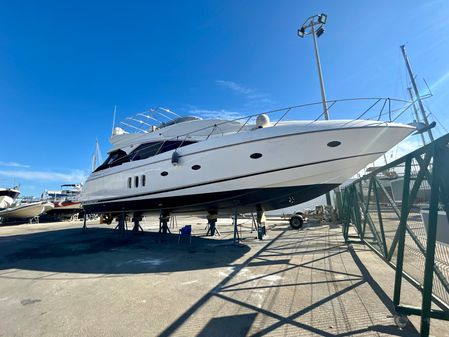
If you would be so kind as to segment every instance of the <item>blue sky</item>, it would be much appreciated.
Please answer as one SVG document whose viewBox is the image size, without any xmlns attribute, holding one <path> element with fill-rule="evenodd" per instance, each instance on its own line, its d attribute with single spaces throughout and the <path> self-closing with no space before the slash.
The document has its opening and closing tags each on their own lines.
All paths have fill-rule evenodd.
<svg viewBox="0 0 449 337">
<path fill-rule="evenodd" d="M 308 16 L 324 12 L 328 14 L 325 34 L 318 40 L 328 99 L 355 97 L 388 97 L 407 98 L 407 77 L 399 46 L 405 43 L 422 93 L 427 91 L 422 79 L 426 78 L 435 96 L 425 101 L 428 107 L 447 128 L 449 124 L 449 118 L 445 110 L 449 103 L 449 3 L 445 1 L 261 1 L 75 1 L 3 1 L 0 5 L 0 123 L 3 137 L 0 152 L 0 186 L 9 186 L 20 182 L 23 195 L 38 195 L 45 189 L 57 188 L 61 183 L 78 182 L 89 173 L 90 160 L 97 136 L 104 156 L 109 146 L 113 107 L 117 104 L 117 119 L 123 118 L 151 107 L 163 106 L 182 114 L 247 114 L 297 104 L 319 101 L 320 95 L 311 38 L 299 39 L 295 32 Z"/>
</svg>

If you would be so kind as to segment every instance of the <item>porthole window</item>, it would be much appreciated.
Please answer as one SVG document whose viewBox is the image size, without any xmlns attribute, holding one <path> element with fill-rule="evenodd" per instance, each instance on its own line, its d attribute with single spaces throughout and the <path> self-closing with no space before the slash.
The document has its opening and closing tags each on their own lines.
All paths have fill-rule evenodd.
<svg viewBox="0 0 449 337">
<path fill-rule="evenodd" d="M 135 176 L 135 187 L 137 188 L 139 185 L 139 177 L 137 176 Z"/>
<path fill-rule="evenodd" d="M 198 170 L 202 167 L 199 165 L 194 165 L 190 168 L 192 168 L 192 170 Z"/>
<path fill-rule="evenodd" d="M 161 171 L 161 176 L 167 176 L 168 174 L 168 172 L 164 171 L 162 173 Z"/>
<path fill-rule="evenodd" d="M 131 188 L 132 186 L 132 179 L 130 176 L 128 179 L 128 188 Z"/>
<path fill-rule="evenodd" d="M 262 157 L 262 154 L 260 153 L 254 153 L 250 155 L 250 158 L 254 159 L 258 159 Z"/>
<path fill-rule="evenodd" d="M 331 147 L 336 147 L 342 144 L 341 143 L 340 141 L 332 141 L 326 144 L 328 145 L 326 146 Z"/>
<path fill-rule="evenodd" d="M 141 177 L 141 183 L 143 187 L 145 186 L 146 182 L 146 177 L 147 176 L 143 175 Z"/>
</svg>

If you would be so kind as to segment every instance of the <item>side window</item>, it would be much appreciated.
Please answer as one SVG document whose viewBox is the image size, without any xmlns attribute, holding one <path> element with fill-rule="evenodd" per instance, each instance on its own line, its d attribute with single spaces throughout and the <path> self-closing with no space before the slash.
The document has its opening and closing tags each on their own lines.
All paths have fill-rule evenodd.
<svg viewBox="0 0 449 337">
<path fill-rule="evenodd" d="M 142 175 L 141 178 L 141 183 L 143 187 L 146 185 L 146 175 Z"/>
<path fill-rule="evenodd" d="M 132 179 L 130 176 L 128 179 L 128 188 L 131 188 L 132 186 Z"/>
<path fill-rule="evenodd" d="M 139 146 L 133 151 L 132 151 L 129 156 L 133 162 L 134 161 L 145 159 L 155 155 L 161 146 L 160 142 L 156 143 L 143 144 Z"/>
<path fill-rule="evenodd" d="M 176 149 L 179 147 L 189 145 L 196 142 L 190 141 L 181 141 L 178 140 L 174 141 L 170 141 L 160 142 L 162 141 L 151 143 L 143 144 L 139 146 L 129 154 L 128 158 L 132 161 L 143 160 L 141 159 L 146 159 L 155 155 Z"/>
<path fill-rule="evenodd" d="M 181 147 L 189 145 L 196 142 L 190 141 L 181 141 L 177 140 L 179 141 L 168 141 L 164 143 L 160 151 L 160 153 L 169 151 L 177 149 L 179 147 Z"/>
<path fill-rule="evenodd" d="M 168 141 L 163 144 L 161 149 L 160 152 L 161 153 L 173 150 L 177 148 L 178 148 L 181 143 L 180 141 Z"/>
<path fill-rule="evenodd" d="M 137 188 L 139 185 L 139 177 L 137 176 L 135 176 L 135 187 Z"/>
</svg>

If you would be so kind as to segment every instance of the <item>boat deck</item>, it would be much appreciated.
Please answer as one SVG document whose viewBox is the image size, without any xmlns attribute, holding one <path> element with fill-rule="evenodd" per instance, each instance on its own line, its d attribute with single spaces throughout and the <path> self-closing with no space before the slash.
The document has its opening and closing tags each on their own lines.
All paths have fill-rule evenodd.
<svg viewBox="0 0 449 337">
<path fill-rule="evenodd" d="M 0 318 L 0 336 L 291 336 L 419 336 L 411 323 L 402 331 L 394 325 L 392 314 L 392 298 L 394 271 L 371 251 L 360 244 L 345 245 L 340 226 L 313 222 L 306 224 L 303 230 L 291 230 L 285 221 L 269 221 L 268 239 L 259 242 L 250 231 L 250 222 L 242 219 L 242 245 L 232 246 L 232 227 L 229 219 L 220 220 L 217 224 L 222 236 L 205 237 L 205 220 L 196 218 L 178 218 L 178 228 L 187 223 L 192 224 L 194 237 L 190 246 L 187 241 L 177 245 L 177 236 L 171 235 L 159 244 L 154 219 L 147 219 L 142 224 L 146 233 L 129 234 L 123 242 L 111 226 L 90 222 L 87 231 L 83 234 L 80 222 L 72 222 L 0 227 Z M 420 297 L 417 291 L 405 283 L 404 301 L 418 306 Z M 447 330 L 447 322 L 433 320 L 431 334 L 442 337 Z M 419 328 L 419 318 L 412 318 L 412 322 Z"/>
</svg>

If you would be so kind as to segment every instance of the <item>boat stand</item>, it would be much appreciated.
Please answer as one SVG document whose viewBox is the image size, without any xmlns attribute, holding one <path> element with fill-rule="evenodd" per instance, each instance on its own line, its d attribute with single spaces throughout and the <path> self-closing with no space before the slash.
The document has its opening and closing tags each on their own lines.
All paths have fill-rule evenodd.
<svg viewBox="0 0 449 337">
<path fill-rule="evenodd" d="M 39 224 L 39 216 L 36 216 L 29 219 L 29 224 Z"/>
<path fill-rule="evenodd" d="M 218 219 L 218 216 L 216 212 L 210 212 L 207 217 L 208 223 L 205 229 L 207 229 L 206 235 L 209 236 L 214 236 L 217 234 L 219 237 L 221 234 L 216 226 L 216 223 Z"/>
<path fill-rule="evenodd" d="M 252 213 L 253 218 L 253 222 L 255 221 L 256 229 L 257 233 L 257 237 L 259 240 L 263 240 L 263 239 L 266 235 L 266 219 L 264 211 L 260 209 L 258 209 L 256 215 L 257 215 L 255 220 L 253 214 Z"/>
<path fill-rule="evenodd" d="M 140 220 L 141 222 L 143 218 L 141 214 L 137 213 L 134 213 L 132 220 L 134 222 L 134 226 L 133 227 L 132 232 L 137 232 L 142 231 L 142 232 L 144 231 L 140 224 Z"/>
<path fill-rule="evenodd" d="M 256 220 L 256 219 L 253 212 L 251 212 L 252 221 L 251 230 L 251 234 L 254 230 L 255 231 L 257 232 L 258 230 L 258 226 Z"/>
<path fill-rule="evenodd" d="M 114 230 L 117 230 L 118 228 L 121 238 L 125 238 L 126 236 L 127 225 L 126 218 L 126 214 L 127 213 L 123 212 L 119 215 L 118 219 L 118 223 Z"/>
<path fill-rule="evenodd" d="M 240 235 L 238 229 L 238 213 L 237 208 L 235 208 L 233 222 L 234 229 L 234 233 L 233 244 L 235 245 L 239 245 L 240 243 Z"/>
<path fill-rule="evenodd" d="M 83 232 L 85 232 L 87 228 L 87 223 L 86 225 L 87 221 L 87 215 L 84 211 L 83 222 Z"/>
<path fill-rule="evenodd" d="M 160 239 L 164 236 L 169 233 L 171 234 L 171 232 L 168 225 L 170 220 L 170 215 L 168 212 L 164 212 L 161 210 L 159 221 L 159 235 Z"/>
</svg>

